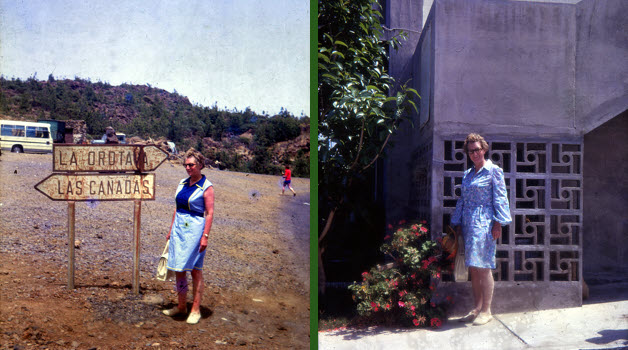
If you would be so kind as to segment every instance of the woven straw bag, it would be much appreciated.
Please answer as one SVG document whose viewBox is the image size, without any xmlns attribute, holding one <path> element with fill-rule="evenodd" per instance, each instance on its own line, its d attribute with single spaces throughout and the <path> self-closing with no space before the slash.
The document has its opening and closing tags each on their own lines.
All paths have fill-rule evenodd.
<svg viewBox="0 0 628 350">
<path fill-rule="evenodd" d="M 156 274 L 156 279 L 162 281 L 171 280 L 175 275 L 174 271 L 167 269 L 168 254 L 169 244 L 169 239 L 166 244 L 162 254 L 158 262 Z"/>
</svg>

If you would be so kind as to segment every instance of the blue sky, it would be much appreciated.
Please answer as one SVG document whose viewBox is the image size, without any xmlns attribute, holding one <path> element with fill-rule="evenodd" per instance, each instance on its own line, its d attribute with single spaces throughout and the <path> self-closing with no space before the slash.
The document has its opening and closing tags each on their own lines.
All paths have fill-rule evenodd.
<svg viewBox="0 0 628 350">
<path fill-rule="evenodd" d="M 282 106 L 296 115 L 309 114 L 309 1 L 287 0 L 220 0 L 154 1 L 126 0 L 86 1 L 72 0 L 23 1 L 18 0 L 0 0 L 0 73 L 6 78 L 28 78 L 36 74 L 37 80 L 46 80 L 51 73 L 58 79 L 78 77 L 118 85 L 122 83 L 147 84 L 189 97 L 191 102 L 208 107 L 217 102 L 217 107 L 242 110 L 247 107 L 257 112 L 277 113 Z"/>
</svg>

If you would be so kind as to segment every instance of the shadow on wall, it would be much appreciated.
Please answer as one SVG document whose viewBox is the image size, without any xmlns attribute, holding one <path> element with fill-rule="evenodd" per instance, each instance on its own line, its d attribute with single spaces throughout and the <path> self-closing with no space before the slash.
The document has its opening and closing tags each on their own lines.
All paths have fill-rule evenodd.
<svg viewBox="0 0 628 350">
<path fill-rule="evenodd" d="M 613 281 L 613 282 L 601 284 L 589 284 L 589 298 L 582 301 L 584 305 L 612 302 L 628 300 L 628 281 Z"/>
</svg>

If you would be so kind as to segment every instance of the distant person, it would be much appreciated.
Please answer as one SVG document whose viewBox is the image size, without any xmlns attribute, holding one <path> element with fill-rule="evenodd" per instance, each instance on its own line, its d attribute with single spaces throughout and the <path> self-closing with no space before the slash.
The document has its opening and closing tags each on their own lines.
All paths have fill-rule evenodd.
<svg viewBox="0 0 628 350">
<path fill-rule="evenodd" d="M 293 196 L 296 196 L 296 193 L 291 186 L 291 171 L 288 165 L 285 166 L 285 171 L 281 173 L 284 178 L 284 180 L 282 188 L 282 196 L 284 193 L 286 185 L 293 193 Z"/>
<path fill-rule="evenodd" d="M 118 144 L 119 142 L 118 138 L 113 127 L 110 126 L 106 128 L 106 132 L 104 136 L 103 137 L 106 145 L 107 144 Z"/>
<path fill-rule="evenodd" d="M 502 226 L 512 222 L 503 170 L 489 159 L 483 158 L 488 150 L 488 145 L 484 138 L 478 134 L 470 133 L 464 143 L 463 148 L 473 163 L 473 167 L 465 171 L 461 185 L 461 194 L 451 218 L 451 223 L 456 226 L 457 235 L 463 238 L 465 257 L 465 263 L 468 268 L 471 279 L 474 307 L 468 314 L 460 319 L 461 322 L 471 322 L 475 325 L 485 324 L 492 320 L 491 308 L 494 286 L 494 282 L 491 269 L 496 269 L 496 242 L 502 232 Z"/>
<path fill-rule="evenodd" d="M 187 318 L 187 324 L 197 324 L 201 318 L 200 307 L 204 285 L 202 272 L 203 264 L 213 219 L 214 207 L 214 190 L 212 184 L 201 172 L 205 163 L 205 157 L 199 152 L 192 148 L 186 152 L 184 159 L 184 166 L 189 177 L 180 181 L 175 194 L 176 207 L 170 229 L 166 238 L 170 240 L 168 256 L 167 269 L 175 271 L 176 277 L 176 283 L 175 288 L 178 294 L 178 306 L 162 312 L 168 316 L 173 316 L 187 313 L 187 296 L 188 286 L 186 272 L 190 270 L 193 282 L 193 302 L 191 311 Z"/>
</svg>

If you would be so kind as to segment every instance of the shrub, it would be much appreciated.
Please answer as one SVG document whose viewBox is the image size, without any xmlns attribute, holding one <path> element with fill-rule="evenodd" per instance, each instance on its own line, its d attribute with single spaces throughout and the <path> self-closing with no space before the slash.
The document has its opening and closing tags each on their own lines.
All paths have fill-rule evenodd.
<svg viewBox="0 0 628 350">
<path fill-rule="evenodd" d="M 383 324 L 405 326 L 426 326 L 439 327 L 445 314 L 445 305 L 437 305 L 431 301 L 436 282 L 440 279 L 441 270 L 446 266 L 450 266 L 452 262 L 447 262 L 439 244 L 429 239 L 428 232 L 424 222 L 408 224 L 397 229 L 392 236 L 385 236 L 385 242 L 379 249 L 394 261 L 389 268 L 375 267 L 368 272 L 362 273 L 362 281 L 353 283 L 349 288 L 353 294 L 353 298 L 357 303 L 357 312 L 364 318 L 363 322 L 370 324 Z M 452 301 L 448 296 L 447 300 Z"/>
</svg>

